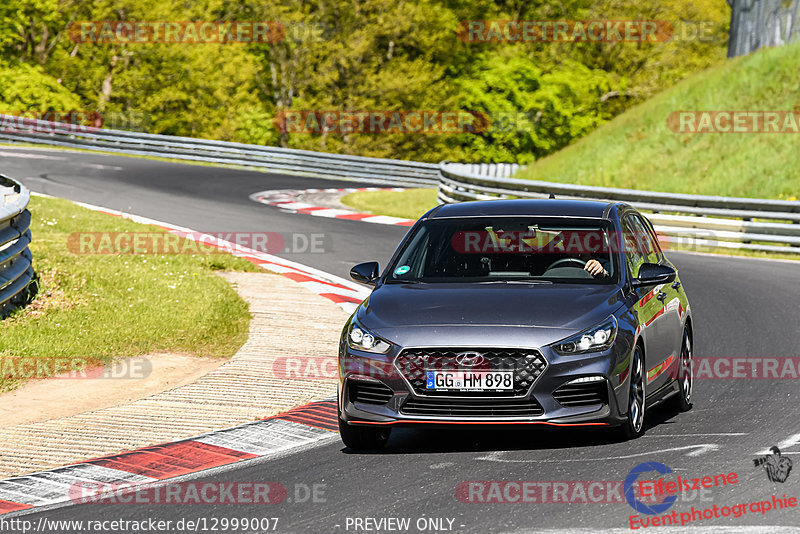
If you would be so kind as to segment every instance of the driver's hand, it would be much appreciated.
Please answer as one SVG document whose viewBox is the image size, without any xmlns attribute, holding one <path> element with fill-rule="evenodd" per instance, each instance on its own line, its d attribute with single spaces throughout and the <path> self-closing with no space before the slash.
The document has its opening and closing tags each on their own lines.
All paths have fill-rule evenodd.
<svg viewBox="0 0 800 534">
<path fill-rule="evenodd" d="M 601 275 L 605 276 L 608 274 L 598 260 L 594 259 L 589 259 L 591 260 L 587 261 L 583 269 L 588 272 L 592 275 L 596 277 Z"/>
</svg>

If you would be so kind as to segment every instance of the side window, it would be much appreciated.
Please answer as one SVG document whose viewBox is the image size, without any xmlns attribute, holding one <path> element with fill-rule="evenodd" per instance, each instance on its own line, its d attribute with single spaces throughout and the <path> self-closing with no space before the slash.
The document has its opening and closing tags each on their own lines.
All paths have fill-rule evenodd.
<svg viewBox="0 0 800 534">
<path fill-rule="evenodd" d="M 626 216 L 622 222 L 623 239 L 626 262 L 632 277 L 637 278 L 640 266 L 646 261 L 641 247 L 637 241 L 637 235 L 635 227 L 632 223 L 632 216 Z"/>
<path fill-rule="evenodd" d="M 636 239 L 640 247 L 640 251 L 644 257 L 644 261 L 648 263 L 659 263 L 661 260 L 661 254 L 657 242 L 653 236 L 648 223 L 639 216 L 630 216 L 632 219 L 632 224 L 635 228 L 636 235 Z"/>
<path fill-rule="evenodd" d="M 660 245 L 657 235 L 651 223 L 647 220 L 643 220 L 643 224 L 648 233 L 653 244 L 654 251 L 657 255 L 659 261 L 663 260 L 663 252 Z"/>
</svg>

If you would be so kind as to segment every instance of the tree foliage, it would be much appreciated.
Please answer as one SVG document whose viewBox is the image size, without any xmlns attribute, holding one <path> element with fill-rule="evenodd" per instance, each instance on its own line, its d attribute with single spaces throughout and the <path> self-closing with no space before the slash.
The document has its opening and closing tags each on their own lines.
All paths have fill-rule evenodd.
<svg viewBox="0 0 800 534">
<path fill-rule="evenodd" d="M 384 157 L 425 160 L 504 161 L 529 162 L 557 151 L 629 108 L 694 72 L 724 60 L 729 9 L 723 0 L 635 2 L 631 0 L 475 0 L 344 0 L 264 2 L 260 0 L 183 2 L 178 0 L 5 0 L 0 8 L 0 102 L 7 110 L 19 105 L 38 110 L 62 106 L 138 118 L 116 126 L 142 128 L 151 132 Z M 462 41 L 455 32 L 463 20 L 664 20 L 702 30 L 714 38 L 682 38 L 663 43 L 479 43 Z M 176 43 L 115 43 L 77 42 L 70 38 L 69 25 L 78 21 L 190 21 L 280 21 L 286 36 L 278 42 L 214 44 Z M 462 110 L 488 117 L 492 124 L 477 133 L 420 134 L 323 131 L 306 133 L 282 132 L 275 118 L 291 110 L 346 111 Z"/>
</svg>

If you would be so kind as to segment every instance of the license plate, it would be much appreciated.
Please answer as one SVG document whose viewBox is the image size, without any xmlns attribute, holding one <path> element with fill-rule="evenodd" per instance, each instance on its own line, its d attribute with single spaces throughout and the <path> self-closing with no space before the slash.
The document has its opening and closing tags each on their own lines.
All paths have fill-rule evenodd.
<svg viewBox="0 0 800 534">
<path fill-rule="evenodd" d="M 508 391 L 513 390 L 513 371 L 426 371 L 426 389 L 440 391 Z"/>
</svg>

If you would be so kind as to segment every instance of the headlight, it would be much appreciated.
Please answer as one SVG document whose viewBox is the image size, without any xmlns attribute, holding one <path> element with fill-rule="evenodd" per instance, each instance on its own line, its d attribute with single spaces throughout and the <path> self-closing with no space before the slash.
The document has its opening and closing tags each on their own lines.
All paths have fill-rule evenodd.
<svg viewBox="0 0 800 534">
<path fill-rule="evenodd" d="M 561 355 L 572 355 L 605 350 L 609 348 L 613 343 L 617 332 L 617 322 L 614 316 L 611 316 L 602 323 L 583 332 L 556 343 L 552 347 L 554 351 Z"/>
<path fill-rule="evenodd" d="M 385 353 L 390 349 L 390 344 L 386 341 L 380 338 L 368 330 L 359 325 L 357 321 L 353 320 L 348 330 L 348 344 L 351 348 L 364 351 L 376 353 Z"/>
</svg>

